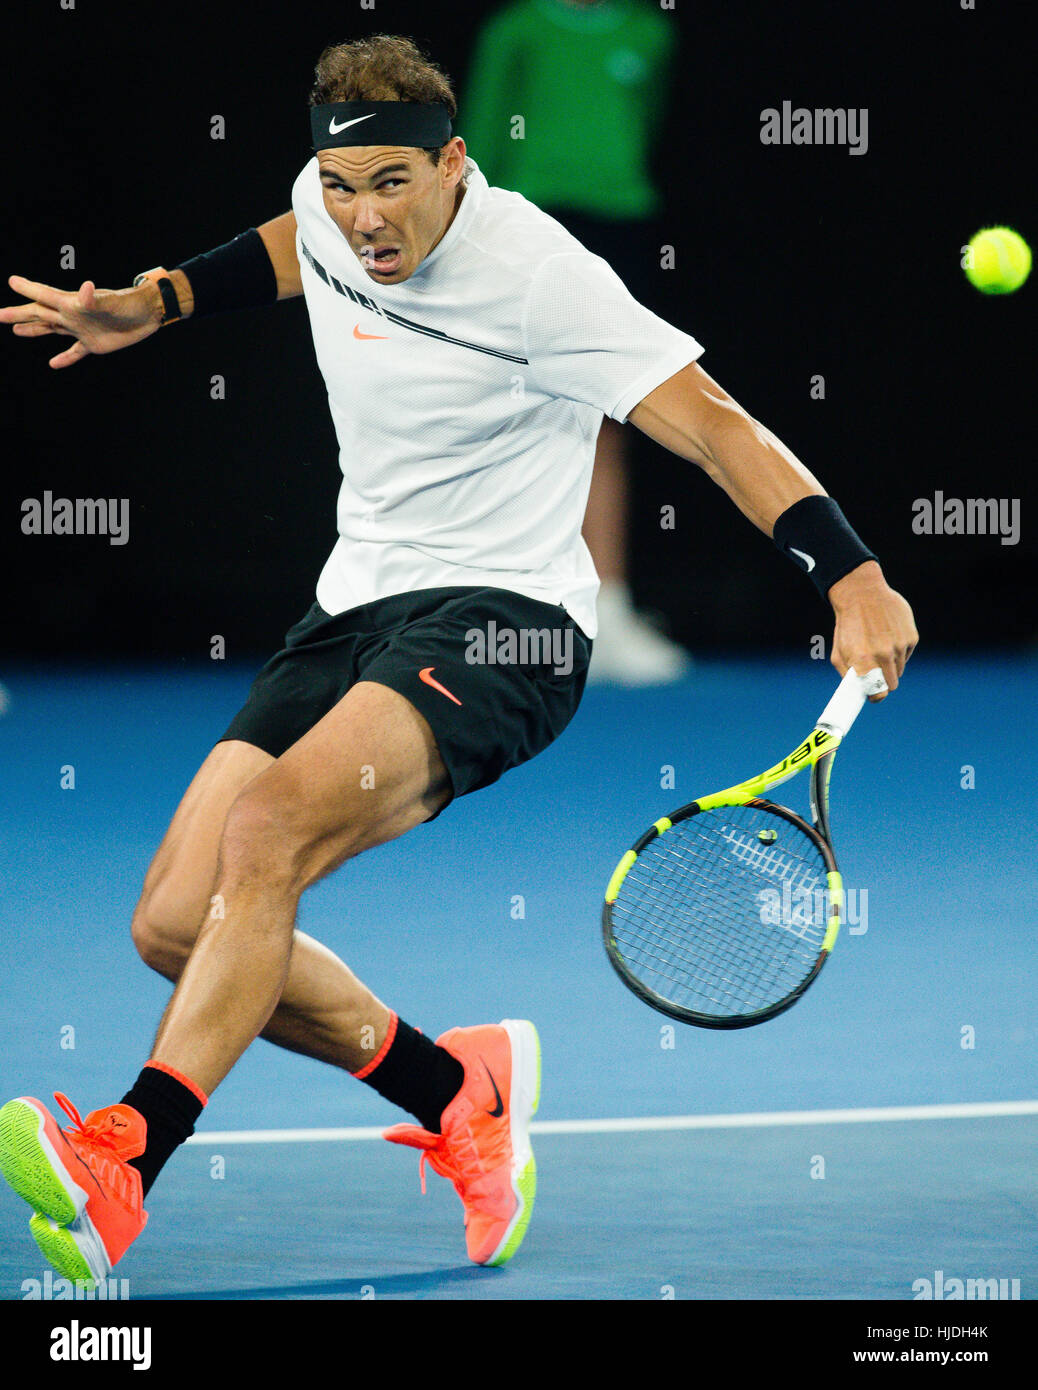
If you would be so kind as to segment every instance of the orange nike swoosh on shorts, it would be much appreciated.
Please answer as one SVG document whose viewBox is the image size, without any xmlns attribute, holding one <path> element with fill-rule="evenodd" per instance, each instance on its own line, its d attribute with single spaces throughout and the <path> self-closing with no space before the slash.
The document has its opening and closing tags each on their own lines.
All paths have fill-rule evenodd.
<svg viewBox="0 0 1038 1390">
<path fill-rule="evenodd" d="M 353 335 L 357 340 L 387 340 L 387 335 L 373 335 L 362 332 L 358 323 L 354 328 Z"/>
<path fill-rule="evenodd" d="M 458 705 L 461 706 L 462 702 L 431 675 L 434 668 L 430 666 L 419 671 L 419 679 L 431 687 L 437 690 Z"/>
</svg>

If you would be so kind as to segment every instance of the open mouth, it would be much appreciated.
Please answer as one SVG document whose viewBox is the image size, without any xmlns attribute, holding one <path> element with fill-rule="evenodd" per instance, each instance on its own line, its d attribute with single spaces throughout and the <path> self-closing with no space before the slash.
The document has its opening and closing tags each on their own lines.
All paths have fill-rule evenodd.
<svg viewBox="0 0 1038 1390">
<path fill-rule="evenodd" d="M 378 275 L 387 275 L 393 273 L 399 269 L 402 262 L 402 252 L 400 248 L 395 246 L 372 247 L 368 246 L 363 248 L 360 253 L 361 262 L 368 272 Z"/>
</svg>

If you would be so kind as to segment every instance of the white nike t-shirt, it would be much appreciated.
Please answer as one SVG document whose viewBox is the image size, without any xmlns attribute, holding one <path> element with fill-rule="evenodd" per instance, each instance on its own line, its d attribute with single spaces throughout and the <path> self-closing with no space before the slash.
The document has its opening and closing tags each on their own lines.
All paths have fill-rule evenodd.
<svg viewBox="0 0 1038 1390">
<path fill-rule="evenodd" d="M 602 414 L 622 422 L 642 398 L 704 351 L 697 341 L 637 303 L 607 262 L 585 250 L 561 225 L 517 193 L 490 187 L 472 159 L 467 162 L 467 189 L 449 230 L 408 281 L 394 285 L 374 284 L 325 210 L 316 156 L 304 167 L 293 187 L 298 257 L 316 351 L 338 439 L 343 480 L 337 506 L 338 539 L 319 578 L 316 599 L 331 615 L 385 597 L 431 587 L 470 585 L 500 587 L 564 607 L 589 637 L 595 636 L 597 579 L 581 530 Z"/>
</svg>

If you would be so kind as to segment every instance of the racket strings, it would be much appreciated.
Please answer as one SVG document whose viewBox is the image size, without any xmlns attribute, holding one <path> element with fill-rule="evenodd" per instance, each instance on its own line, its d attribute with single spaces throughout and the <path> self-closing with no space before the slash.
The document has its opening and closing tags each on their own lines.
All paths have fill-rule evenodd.
<svg viewBox="0 0 1038 1390">
<path fill-rule="evenodd" d="M 701 813 L 673 826 L 644 849 L 626 877 L 612 912 L 612 934 L 629 970 L 657 994 L 678 1007 L 710 1015 L 740 1015 L 766 1008 L 785 998 L 807 978 L 817 960 L 828 925 L 829 905 L 826 863 L 817 845 L 797 827 L 765 809 L 739 806 Z"/>
</svg>

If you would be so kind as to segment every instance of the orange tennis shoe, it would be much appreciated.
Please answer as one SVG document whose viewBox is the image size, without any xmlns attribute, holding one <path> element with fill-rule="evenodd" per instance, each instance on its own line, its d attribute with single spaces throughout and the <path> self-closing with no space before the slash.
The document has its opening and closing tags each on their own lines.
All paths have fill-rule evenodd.
<svg viewBox="0 0 1038 1390">
<path fill-rule="evenodd" d="M 147 1126 L 143 1117 L 131 1107 L 120 1103 L 90 1113 L 84 1121 L 66 1096 L 55 1092 L 55 1098 L 74 1124 L 63 1131 L 41 1101 L 26 1096 L 11 1101 L 0 1109 L 0 1171 L 17 1194 L 34 1208 L 29 1227 L 44 1257 L 63 1276 L 90 1289 L 105 1278 L 146 1224 L 140 1172 L 127 1162 L 145 1151 Z"/>
<path fill-rule="evenodd" d="M 529 1122 L 539 1103 L 540 1075 L 540 1047 L 536 1030 L 530 1021 L 504 1019 L 500 1024 L 451 1029 L 436 1040 L 463 1065 L 465 1077 L 459 1092 L 442 1114 L 442 1133 L 434 1134 L 417 1125 L 399 1124 L 384 1132 L 388 1140 L 423 1150 L 420 1171 L 424 1194 L 426 1159 L 436 1172 L 452 1181 L 464 1206 L 467 1251 L 471 1260 L 480 1265 L 501 1266 L 513 1257 L 524 1238 L 532 1213 L 536 1187 L 536 1166 L 529 1139 Z"/>
</svg>

